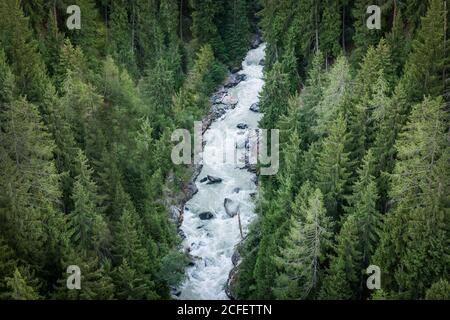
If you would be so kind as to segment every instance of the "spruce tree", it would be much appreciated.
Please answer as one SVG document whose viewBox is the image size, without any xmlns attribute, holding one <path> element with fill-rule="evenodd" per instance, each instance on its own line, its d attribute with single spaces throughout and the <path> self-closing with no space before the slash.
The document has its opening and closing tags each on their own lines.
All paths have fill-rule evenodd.
<svg viewBox="0 0 450 320">
<path fill-rule="evenodd" d="M 78 174 L 75 178 L 72 197 L 74 205 L 74 209 L 69 215 L 69 224 L 73 234 L 72 239 L 81 249 L 89 251 L 91 250 L 97 255 L 106 255 L 108 248 L 108 244 L 110 235 L 109 230 L 100 206 L 100 198 L 97 193 L 97 186 L 92 179 L 93 171 L 88 166 L 86 157 L 80 149 L 77 156 L 78 170 Z"/>
<path fill-rule="evenodd" d="M 299 212 L 292 216 L 291 228 L 286 238 L 284 247 L 280 249 L 280 254 L 275 258 L 280 271 L 275 286 L 275 294 L 278 298 L 303 299 L 314 296 L 320 280 L 319 276 L 321 269 L 321 263 L 325 257 L 325 253 L 328 246 L 331 234 L 330 224 L 330 220 L 323 205 L 322 194 L 317 188 L 309 197 L 307 206 L 303 212 Z"/>
<path fill-rule="evenodd" d="M 349 215 L 344 222 L 337 238 L 336 255 L 332 257 L 331 261 L 322 285 L 319 297 L 322 299 L 340 299 L 344 300 L 357 298 L 358 289 L 358 281 L 361 277 L 362 270 L 361 267 L 361 252 L 358 250 L 359 232 L 358 222 L 355 215 Z"/>
<path fill-rule="evenodd" d="M 445 116 L 442 110 L 442 99 L 426 98 L 423 102 L 415 106 L 410 117 L 404 132 L 400 136 L 396 144 L 398 159 L 391 177 L 390 196 L 394 206 L 387 214 L 379 246 L 375 252 L 374 262 L 383 267 L 385 288 L 397 297 L 408 298 L 417 298 L 423 296 L 426 289 L 443 276 L 448 276 L 447 263 L 443 258 L 449 254 L 447 245 L 448 229 L 444 226 L 448 225 L 448 210 L 446 206 L 446 187 L 448 183 L 448 155 L 449 149 L 446 143 L 446 131 Z"/>
<path fill-rule="evenodd" d="M 349 156 L 346 145 L 348 141 L 347 125 L 342 116 L 338 116 L 330 128 L 329 135 L 323 139 L 320 153 L 318 157 L 315 175 L 317 185 L 323 193 L 324 203 L 327 210 L 328 214 L 336 219 L 342 214 L 345 197 L 348 193 L 348 179 L 350 174 L 349 169 L 350 163 Z"/>
<path fill-rule="evenodd" d="M 39 294 L 36 291 L 33 287 L 28 284 L 26 278 L 25 280 L 18 269 L 16 269 L 11 277 L 7 277 L 5 278 L 8 289 L 9 287 L 9 292 L 6 293 L 6 295 L 9 299 L 18 300 L 36 300 L 40 298 Z"/>
<path fill-rule="evenodd" d="M 339 112 L 343 109 L 343 105 L 346 99 L 350 89 L 351 80 L 351 76 L 349 72 L 349 66 L 345 57 L 340 56 L 327 75 L 327 85 L 323 90 L 323 99 L 313 108 L 317 118 L 316 124 L 313 129 L 315 134 L 320 137 L 327 133 L 331 124 L 336 118 Z"/>
</svg>

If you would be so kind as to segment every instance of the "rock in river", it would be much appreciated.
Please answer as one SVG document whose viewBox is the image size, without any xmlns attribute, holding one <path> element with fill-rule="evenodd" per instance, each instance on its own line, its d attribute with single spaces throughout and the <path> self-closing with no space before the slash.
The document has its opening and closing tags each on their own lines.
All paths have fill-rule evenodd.
<svg viewBox="0 0 450 320">
<path fill-rule="evenodd" d="M 209 212 L 204 212 L 199 214 L 199 218 L 202 220 L 208 220 L 213 218 L 214 217 L 213 213 L 212 213 L 208 211 Z"/>
<path fill-rule="evenodd" d="M 244 123 L 239 123 L 237 126 L 238 129 L 247 129 L 248 127 L 248 125 Z"/>
<path fill-rule="evenodd" d="M 207 180 L 208 180 L 207 184 L 215 184 L 223 182 L 221 178 L 208 175 L 207 176 Z"/>
<path fill-rule="evenodd" d="M 233 217 L 238 213 L 239 209 L 239 204 L 232 200 L 228 198 L 225 198 L 224 200 L 224 204 L 225 210 L 228 216 Z"/>
<path fill-rule="evenodd" d="M 259 104 L 257 103 L 253 103 L 250 107 L 249 109 L 254 112 L 258 112 L 260 111 L 259 106 Z"/>
</svg>

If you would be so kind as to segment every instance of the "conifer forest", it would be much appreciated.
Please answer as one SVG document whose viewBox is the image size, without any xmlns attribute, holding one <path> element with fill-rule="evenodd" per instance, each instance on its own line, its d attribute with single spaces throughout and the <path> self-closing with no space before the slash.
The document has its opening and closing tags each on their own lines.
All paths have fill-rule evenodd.
<svg viewBox="0 0 450 320">
<path fill-rule="evenodd" d="M 450 1 L 442 0 L 0 0 L 0 300 L 361 300 L 450 300 L 450 150 L 449 137 L 450 83 Z M 223 148 L 242 156 L 243 165 L 205 161 L 228 143 L 231 135 L 234 145 Z M 258 161 L 251 163 L 249 152 L 258 149 Z M 217 138 L 226 131 L 227 142 Z M 271 155 L 262 158 L 262 148 Z"/>
</svg>

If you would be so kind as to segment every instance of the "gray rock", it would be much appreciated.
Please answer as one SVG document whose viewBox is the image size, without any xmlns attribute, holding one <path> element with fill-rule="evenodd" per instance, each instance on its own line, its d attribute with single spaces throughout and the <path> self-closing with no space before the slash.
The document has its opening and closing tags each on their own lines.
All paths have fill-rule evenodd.
<svg viewBox="0 0 450 320">
<path fill-rule="evenodd" d="M 208 180 L 207 184 L 215 184 L 223 182 L 221 178 L 208 175 L 207 176 L 207 180 Z"/>
<path fill-rule="evenodd" d="M 233 109 L 237 104 L 238 103 L 238 99 L 235 97 L 231 95 L 227 95 L 222 99 L 222 103 L 226 106 L 224 107 Z"/>
<path fill-rule="evenodd" d="M 252 49 L 256 49 L 262 42 L 262 38 L 261 34 L 257 33 L 253 35 L 251 42 L 251 47 Z"/>
<path fill-rule="evenodd" d="M 254 112 L 260 112 L 259 103 L 253 103 L 250 107 L 249 109 Z"/>
<path fill-rule="evenodd" d="M 207 181 L 208 179 L 209 178 L 205 177 L 201 179 L 200 182 L 201 183 L 203 183 Z"/>
<path fill-rule="evenodd" d="M 181 290 L 178 290 L 180 289 L 174 287 L 170 287 L 170 292 L 172 296 L 179 297 L 181 294 Z"/>
<path fill-rule="evenodd" d="M 231 73 L 233 73 L 233 74 L 238 72 L 242 70 L 242 65 L 238 65 L 240 66 L 236 66 L 231 69 Z"/>
<path fill-rule="evenodd" d="M 232 200 L 233 199 L 225 198 L 224 201 L 224 207 L 226 212 L 228 216 L 233 217 L 238 213 L 239 209 L 239 204 Z"/>
<path fill-rule="evenodd" d="M 248 125 L 244 123 L 239 123 L 237 126 L 238 129 L 247 129 L 248 127 Z"/>
<path fill-rule="evenodd" d="M 239 193 L 240 192 L 240 188 L 239 187 L 235 187 L 237 188 L 234 188 L 232 192 L 235 193 Z"/>
<path fill-rule="evenodd" d="M 237 86 L 240 82 L 245 81 L 247 77 L 246 76 L 245 74 L 233 73 L 231 74 L 230 74 L 225 82 L 224 87 L 227 88 L 231 88 Z"/>
<path fill-rule="evenodd" d="M 213 218 L 214 217 L 213 213 L 212 213 L 208 211 L 209 212 L 204 212 L 199 214 L 199 218 L 202 220 L 208 220 Z"/>
<path fill-rule="evenodd" d="M 182 210 L 176 206 L 172 205 L 169 209 L 170 213 L 170 216 L 173 221 L 177 223 L 177 225 L 181 225 L 181 224 L 183 217 Z"/>
<path fill-rule="evenodd" d="M 260 60 L 259 64 L 260 66 L 264 66 L 265 64 L 265 59 L 264 58 Z"/>
</svg>

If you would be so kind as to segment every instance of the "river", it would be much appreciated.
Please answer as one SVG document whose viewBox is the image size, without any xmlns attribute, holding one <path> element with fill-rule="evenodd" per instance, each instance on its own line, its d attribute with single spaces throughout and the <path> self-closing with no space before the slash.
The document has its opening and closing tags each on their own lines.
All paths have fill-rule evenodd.
<svg viewBox="0 0 450 320">
<path fill-rule="evenodd" d="M 242 70 L 238 72 L 245 75 L 245 79 L 236 86 L 228 90 L 228 95 L 237 98 L 238 103 L 234 109 L 230 109 L 221 117 L 213 122 L 203 135 L 203 139 L 206 143 L 203 150 L 203 167 L 195 183 L 199 191 L 185 205 L 183 222 L 180 228 L 186 237 L 183 241 L 183 245 L 195 259 L 192 266 L 188 267 L 186 271 L 186 279 L 180 288 L 181 293 L 178 299 L 228 299 L 224 289 L 230 272 L 233 267 L 232 258 L 236 245 L 241 241 L 241 235 L 239 225 L 239 215 L 241 221 L 243 235 L 247 234 L 249 225 L 256 216 L 252 196 L 257 190 L 255 174 L 247 170 L 243 169 L 241 165 L 227 161 L 207 161 L 208 157 L 213 158 L 221 150 L 225 150 L 226 154 L 239 149 L 241 153 L 245 151 L 242 145 L 237 147 L 224 142 L 217 133 L 226 132 L 228 140 L 233 139 L 240 144 L 246 136 L 256 129 L 262 114 L 250 110 L 251 105 L 258 102 L 260 92 L 263 86 L 263 66 L 259 63 L 264 57 L 265 43 L 254 49 L 250 50 L 242 63 Z M 224 207 L 224 198 L 230 198 L 234 204 L 239 204 L 240 214 L 232 217 L 227 214 Z M 210 184 L 199 182 L 208 175 L 221 178 L 222 183 Z M 206 220 L 202 220 L 199 215 L 204 212 L 212 212 L 213 218 Z M 236 129 L 239 123 L 246 123 L 248 129 Z"/>
</svg>

